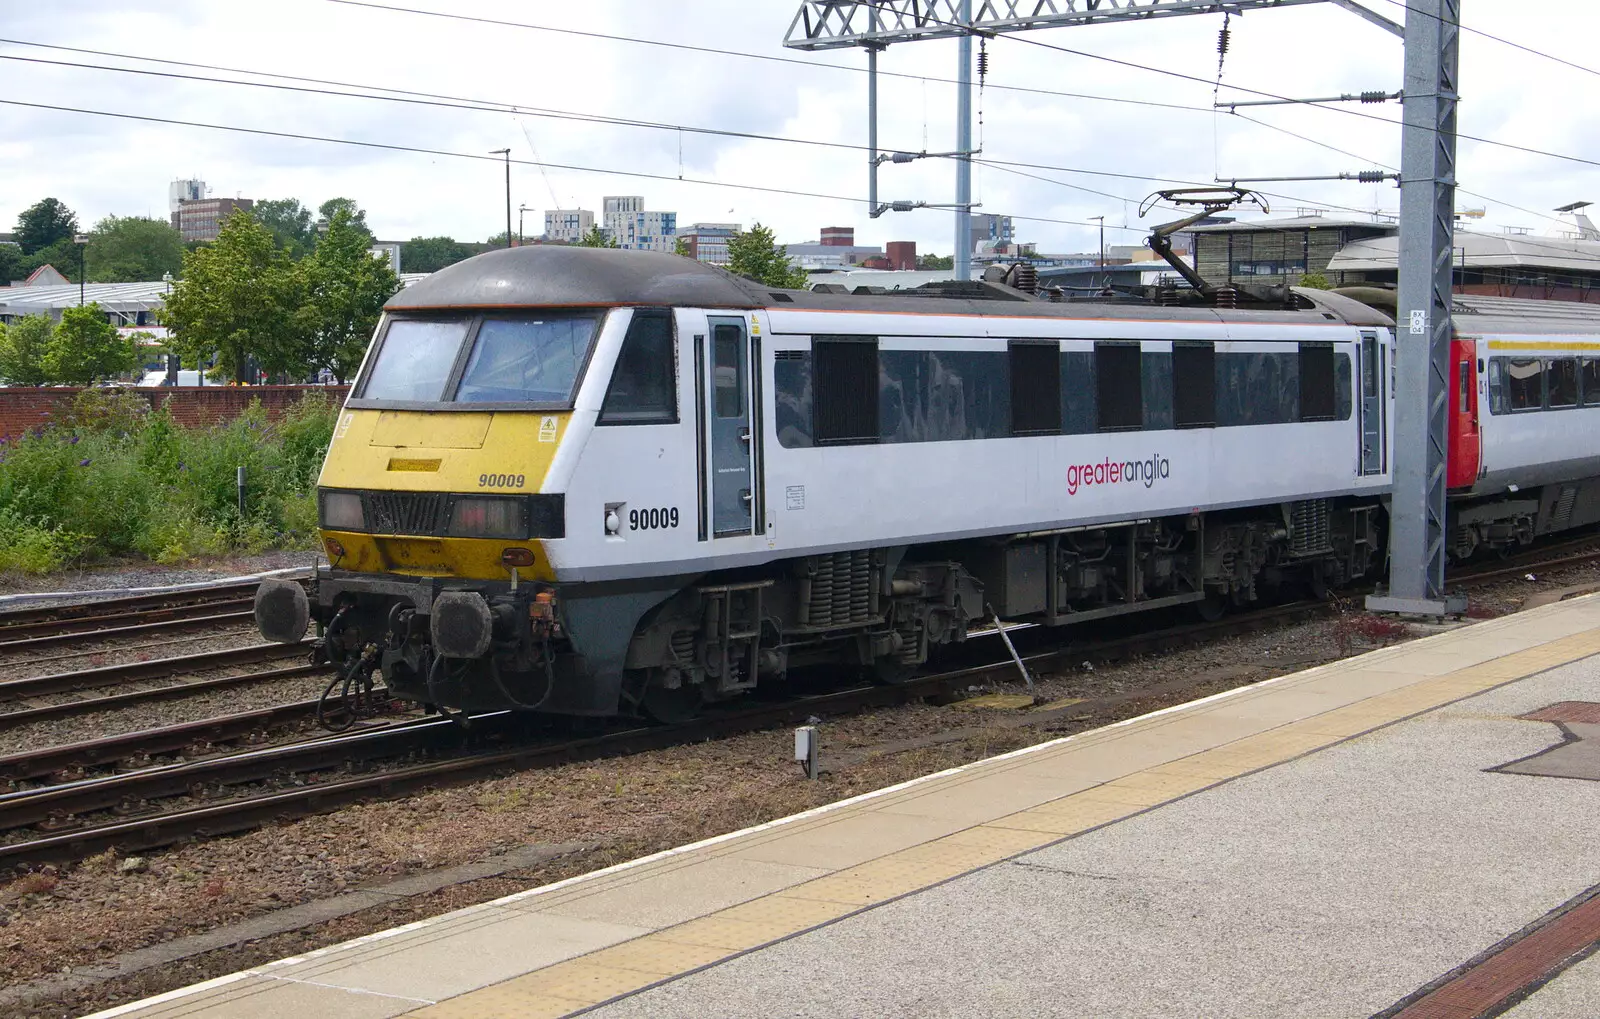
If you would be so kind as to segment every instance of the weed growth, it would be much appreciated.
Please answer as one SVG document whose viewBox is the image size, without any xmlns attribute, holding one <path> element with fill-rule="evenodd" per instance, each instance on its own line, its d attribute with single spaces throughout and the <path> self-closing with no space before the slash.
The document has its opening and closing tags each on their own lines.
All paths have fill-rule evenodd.
<svg viewBox="0 0 1600 1019">
<path fill-rule="evenodd" d="M 89 390 L 82 395 L 61 424 L 0 445 L 0 569 L 42 573 L 112 555 L 138 554 L 165 563 L 234 551 L 257 553 L 270 548 L 308 548 L 314 545 L 316 525 L 314 483 L 337 416 L 337 407 L 320 394 L 311 394 L 273 423 L 257 403 L 232 421 L 205 428 L 183 428 L 136 396 Z M 247 499 L 243 515 L 237 505 L 236 468 L 246 468 Z"/>
</svg>

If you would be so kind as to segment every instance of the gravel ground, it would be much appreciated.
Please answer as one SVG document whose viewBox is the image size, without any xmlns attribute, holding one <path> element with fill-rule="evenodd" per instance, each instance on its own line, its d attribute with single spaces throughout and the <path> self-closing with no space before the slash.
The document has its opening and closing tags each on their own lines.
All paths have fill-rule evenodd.
<svg viewBox="0 0 1600 1019">
<path fill-rule="evenodd" d="M 272 551 L 257 556 L 233 556 L 195 561 L 181 566 L 164 566 L 145 560 L 123 560 L 38 576 L 8 571 L 0 572 L 0 594 L 65 591 L 112 590 L 172 585 L 222 579 L 277 569 L 312 565 L 322 557 L 317 551 Z M 47 603 L 34 601 L 29 608 Z"/>
<path fill-rule="evenodd" d="M 1356 612 L 1132 661 L 1040 677 L 1040 694 L 1047 699 L 1122 697 L 1044 726 L 1017 725 L 1018 712 L 979 712 L 916 703 L 822 722 L 824 760 L 834 769 L 819 782 L 805 782 L 791 760 L 788 729 L 500 778 L 347 809 L 246 834 L 151 854 L 141 871 L 121 873 L 113 855 L 19 876 L 0 886 L 0 983 L 18 982 L 409 872 L 464 863 L 528 843 L 583 843 L 591 848 L 525 871 L 459 886 L 106 984 L 16 1014 L 41 1017 L 74 1015 L 713 835 L 1074 731 L 1412 637 L 1412 629 Z M 1600 565 L 1556 569 L 1534 582 L 1513 579 L 1474 589 L 1474 617 L 1514 612 L 1533 594 L 1600 581 Z M 243 710 L 246 687 L 220 694 L 225 710 Z"/>
</svg>

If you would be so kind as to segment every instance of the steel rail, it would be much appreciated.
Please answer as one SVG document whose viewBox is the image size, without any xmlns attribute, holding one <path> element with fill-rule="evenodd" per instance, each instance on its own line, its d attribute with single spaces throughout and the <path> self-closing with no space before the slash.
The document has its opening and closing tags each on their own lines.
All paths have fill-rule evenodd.
<svg viewBox="0 0 1600 1019">
<path fill-rule="evenodd" d="M 296 644 L 261 643 L 217 651 L 112 665 L 91 669 L 11 680 L 0 681 L 0 703 L 37 696 L 97 688 L 141 680 L 174 678 L 193 673 L 234 666 L 271 662 L 307 654 L 311 646 L 309 640 Z"/>
<path fill-rule="evenodd" d="M 156 766 L 123 773 L 0 794 L 0 832 L 119 807 L 127 803 L 191 795 L 200 790 L 246 784 L 458 745 L 468 736 L 456 723 L 439 715 L 377 725 L 372 727 L 188 762 Z M 484 716 L 483 724 L 491 726 L 510 717 L 507 711 Z"/>
<path fill-rule="evenodd" d="M 0 730 L 31 722 L 116 709 L 136 704 L 177 698 L 243 684 L 318 674 L 331 674 L 330 666 L 305 664 L 279 669 L 269 670 L 188 682 L 173 686 L 133 691 L 86 699 L 32 707 L 0 713 Z"/>
<path fill-rule="evenodd" d="M 221 601 L 253 598 L 258 581 L 251 581 L 214 588 L 187 592 L 127 596 L 0 612 L 0 635 L 11 634 L 24 627 L 64 625 L 75 621 L 133 615 L 144 612 L 174 610 Z"/>
<path fill-rule="evenodd" d="M 62 624 L 66 629 L 34 636 L 12 637 L 10 631 L 0 630 L 0 654 L 102 640 L 110 640 L 191 629 L 202 629 L 249 621 L 254 617 L 250 599 L 211 603 L 193 608 L 211 611 L 209 615 L 189 615 L 177 610 L 159 610 L 159 615 L 168 617 L 114 626 L 102 626 L 118 617 L 101 617 L 75 620 Z M 39 629 L 38 623 L 25 628 L 30 631 Z M 148 614 L 140 613 L 135 618 L 146 619 Z"/>
<path fill-rule="evenodd" d="M 104 767 L 138 757 L 177 752 L 196 745 L 233 742 L 268 727 L 314 717 L 319 700 L 311 699 L 266 708 L 211 717 L 183 723 L 0 756 L 0 779 L 23 780 L 41 778 L 72 768 Z M 387 689 L 380 687 L 373 692 L 374 698 L 387 698 Z"/>
</svg>

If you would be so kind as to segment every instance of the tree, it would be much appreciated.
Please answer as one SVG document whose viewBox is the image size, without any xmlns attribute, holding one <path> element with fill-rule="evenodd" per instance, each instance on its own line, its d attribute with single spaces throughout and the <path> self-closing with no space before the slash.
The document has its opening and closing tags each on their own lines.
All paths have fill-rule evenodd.
<svg viewBox="0 0 1600 1019">
<path fill-rule="evenodd" d="M 340 211 L 346 212 L 352 220 L 354 227 L 365 237 L 365 244 L 370 245 L 373 241 L 374 237 L 366 222 L 365 213 L 352 198 L 334 198 L 322 203 L 318 210 L 321 218 L 318 225 L 319 229 L 324 228 L 324 224 L 331 224 L 336 213 Z"/>
<path fill-rule="evenodd" d="M 402 244 L 401 255 L 401 268 L 407 272 L 431 273 L 486 250 L 484 245 L 460 242 L 445 236 L 431 237 L 416 237 Z"/>
<path fill-rule="evenodd" d="M 0 243 L 0 286 L 23 278 L 26 274 L 23 267 L 25 259 L 19 246 L 9 243 Z"/>
<path fill-rule="evenodd" d="M 175 275 L 180 271 L 184 250 L 181 235 L 166 222 L 150 218 L 108 216 L 97 224 L 90 238 L 86 252 L 86 275 L 95 282 L 139 282 L 161 280 L 165 274 Z"/>
<path fill-rule="evenodd" d="M 20 216 L 15 229 L 16 239 L 25 254 L 30 255 L 63 239 L 70 241 L 77 229 L 76 215 L 63 203 L 54 198 L 46 198 L 29 207 Z"/>
<path fill-rule="evenodd" d="M 689 244 L 686 238 L 679 237 L 674 240 L 674 254 L 686 257 L 692 257 Z"/>
<path fill-rule="evenodd" d="M 385 302 L 399 289 L 399 281 L 386 260 L 368 252 L 370 236 L 345 209 L 336 209 L 313 254 L 297 265 L 302 303 L 295 314 L 296 336 L 300 347 L 299 364 L 273 365 L 292 374 L 309 376 L 319 369 L 327 369 L 341 384 L 353 377 L 360 364 Z"/>
<path fill-rule="evenodd" d="M 1328 277 L 1323 272 L 1310 272 L 1300 276 L 1298 286 L 1311 289 L 1326 290 L 1332 289 L 1332 285 Z"/>
<path fill-rule="evenodd" d="M 804 289 L 808 282 L 805 272 L 792 264 L 787 256 L 786 247 L 776 244 L 773 232 L 756 221 L 749 230 L 734 234 L 728 241 L 729 261 L 726 268 L 770 287 L 793 289 Z"/>
<path fill-rule="evenodd" d="M 954 256 L 941 256 L 930 254 L 917 256 L 916 265 L 917 270 L 949 270 L 954 268 Z"/>
<path fill-rule="evenodd" d="M 82 385 L 130 371 L 138 361 L 132 341 L 121 336 L 96 302 L 83 306 L 66 308 L 46 347 L 42 366 L 50 380 L 57 383 Z"/>
<path fill-rule="evenodd" d="M 619 248 L 618 244 L 608 233 L 598 226 L 593 226 L 578 240 L 577 246 L 600 248 Z"/>
<path fill-rule="evenodd" d="M 256 218 L 272 235 L 278 247 L 288 253 L 291 258 L 297 260 L 311 251 L 316 242 L 316 231 L 311 210 L 303 206 L 296 198 L 257 201 L 252 210 Z"/>
<path fill-rule="evenodd" d="M 49 263 L 71 281 L 76 282 L 78 277 L 79 259 L 78 247 L 71 236 L 59 239 L 49 246 L 42 248 L 23 258 L 20 278 L 24 278 L 42 266 Z"/>
<path fill-rule="evenodd" d="M 44 367 L 44 358 L 54 327 L 50 319 L 44 315 L 30 315 L 18 319 L 8 326 L 0 325 L 0 379 L 13 386 L 40 386 L 50 381 Z"/>
<path fill-rule="evenodd" d="M 228 217 L 215 243 L 185 254 L 182 274 L 165 301 L 161 319 L 174 330 L 173 348 L 185 362 L 200 367 L 214 355 L 217 366 L 236 381 L 243 381 L 248 358 L 255 357 L 268 365 L 278 365 L 296 349 L 296 309 L 299 305 L 298 280 L 288 255 L 274 246 L 273 234 L 242 209 Z"/>
</svg>

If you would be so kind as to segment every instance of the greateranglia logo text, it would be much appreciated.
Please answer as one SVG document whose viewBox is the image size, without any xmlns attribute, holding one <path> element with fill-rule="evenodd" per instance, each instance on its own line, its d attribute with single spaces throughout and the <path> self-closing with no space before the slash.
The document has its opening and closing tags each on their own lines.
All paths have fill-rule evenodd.
<svg viewBox="0 0 1600 1019">
<path fill-rule="evenodd" d="M 1130 483 L 1142 483 L 1145 488 L 1150 488 L 1159 480 L 1168 478 L 1170 473 L 1170 462 L 1157 453 L 1142 460 L 1104 460 L 1098 463 L 1073 464 L 1068 467 L 1066 473 L 1068 495 L 1075 495 L 1081 487 L 1100 485 Z"/>
</svg>

